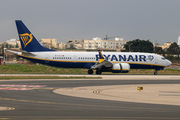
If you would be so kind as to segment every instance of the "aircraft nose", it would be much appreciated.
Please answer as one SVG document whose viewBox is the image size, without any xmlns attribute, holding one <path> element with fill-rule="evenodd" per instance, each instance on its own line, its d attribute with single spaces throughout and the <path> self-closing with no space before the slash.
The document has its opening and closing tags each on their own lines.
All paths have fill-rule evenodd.
<svg viewBox="0 0 180 120">
<path fill-rule="evenodd" d="M 172 62 L 168 60 L 167 64 L 168 62 L 167 66 L 169 66 L 173 63 Z"/>
</svg>

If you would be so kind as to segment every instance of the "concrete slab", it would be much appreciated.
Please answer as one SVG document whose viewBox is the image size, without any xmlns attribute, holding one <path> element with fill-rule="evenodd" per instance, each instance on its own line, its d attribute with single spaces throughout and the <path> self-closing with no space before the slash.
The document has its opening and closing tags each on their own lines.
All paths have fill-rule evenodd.
<svg viewBox="0 0 180 120">
<path fill-rule="evenodd" d="M 96 99 L 106 100 L 121 101 L 130 102 L 145 103 L 156 104 L 175 105 L 180 105 L 180 84 L 140 84 L 138 85 L 122 85 L 102 86 L 97 86 L 85 87 L 65 88 L 54 90 L 54 93 L 70 96 L 87 98 Z M 143 90 L 137 90 L 138 87 L 143 87 Z"/>
</svg>

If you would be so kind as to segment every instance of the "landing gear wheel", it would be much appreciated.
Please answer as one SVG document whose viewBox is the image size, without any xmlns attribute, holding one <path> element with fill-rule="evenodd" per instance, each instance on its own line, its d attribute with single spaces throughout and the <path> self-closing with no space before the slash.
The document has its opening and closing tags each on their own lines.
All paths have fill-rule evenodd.
<svg viewBox="0 0 180 120">
<path fill-rule="evenodd" d="M 154 73 L 154 75 L 157 75 L 158 74 L 156 70 Z"/>
<path fill-rule="evenodd" d="M 102 72 L 103 71 L 97 70 L 96 69 L 96 74 L 100 75 Z"/>
<path fill-rule="evenodd" d="M 88 72 L 88 74 L 93 74 L 93 70 L 91 69 L 89 69 Z"/>
</svg>

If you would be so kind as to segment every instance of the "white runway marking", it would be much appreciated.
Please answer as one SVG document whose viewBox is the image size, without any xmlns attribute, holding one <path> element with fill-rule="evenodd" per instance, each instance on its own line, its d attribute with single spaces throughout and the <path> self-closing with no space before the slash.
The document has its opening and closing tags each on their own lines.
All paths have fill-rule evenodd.
<svg viewBox="0 0 180 120">
<path fill-rule="evenodd" d="M 5 85 L 1 84 L 0 85 L 0 90 L 31 90 L 35 88 L 39 88 L 47 86 L 45 85 L 15 85 L 3 84 Z"/>
<path fill-rule="evenodd" d="M 7 85 L 9 84 L 5 85 L 7 84 L 4 85 L 0 84 L 0 87 L 45 87 L 47 85 Z"/>
</svg>

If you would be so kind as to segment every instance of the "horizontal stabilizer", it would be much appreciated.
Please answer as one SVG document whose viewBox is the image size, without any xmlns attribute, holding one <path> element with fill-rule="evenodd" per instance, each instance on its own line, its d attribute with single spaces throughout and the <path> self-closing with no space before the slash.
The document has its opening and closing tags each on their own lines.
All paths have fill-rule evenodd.
<svg viewBox="0 0 180 120">
<path fill-rule="evenodd" d="M 21 52 L 10 50 L 6 50 L 6 51 L 16 54 L 16 55 L 21 54 L 23 53 Z"/>
<path fill-rule="evenodd" d="M 5 50 L 12 53 L 13 53 L 17 55 L 21 55 L 30 56 L 35 56 L 35 55 L 29 52 L 24 51 L 22 52 L 15 51 L 11 50 Z"/>
</svg>

